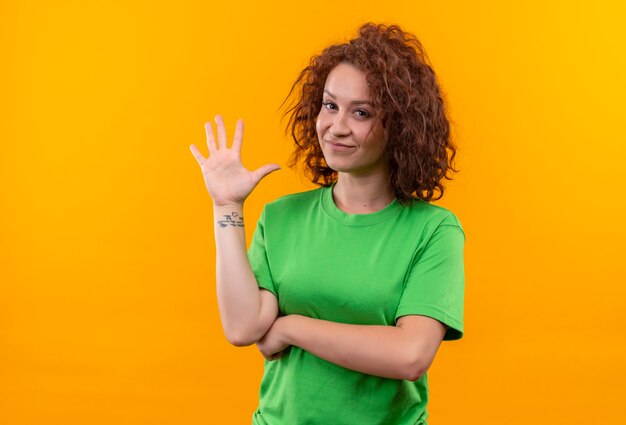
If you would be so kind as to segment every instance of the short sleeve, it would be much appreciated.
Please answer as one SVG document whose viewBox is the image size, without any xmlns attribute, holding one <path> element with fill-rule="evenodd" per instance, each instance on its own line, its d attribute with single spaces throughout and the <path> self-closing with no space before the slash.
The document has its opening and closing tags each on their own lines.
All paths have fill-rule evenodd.
<svg viewBox="0 0 626 425">
<path fill-rule="evenodd" d="M 407 277 L 395 317 L 396 321 L 401 316 L 417 314 L 431 317 L 441 322 L 449 327 L 444 336 L 443 340 L 456 340 L 463 337 L 464 281 L 464 249 L 465 235 L 463 229 L 459 225 L 445 224 L 440 224 L 434 232 L 422 250 L 417 253 Z"/>
<path fill-rule="evenodd" d="M 278 297 L 272 277 L 266 249 L 265 234 L 265 210 L 263 210 L 256 227 L 248 253 L 250 265 L 259 287 L 268 290 Z"/>
</svg>

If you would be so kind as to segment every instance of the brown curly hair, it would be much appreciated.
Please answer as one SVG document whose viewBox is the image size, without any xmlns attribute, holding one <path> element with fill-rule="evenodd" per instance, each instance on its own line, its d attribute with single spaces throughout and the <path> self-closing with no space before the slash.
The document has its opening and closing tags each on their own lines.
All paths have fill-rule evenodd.
<svg viewBox="0 0 626 425">
<path fill-rule="evenodd" d="M 365 73 L 369 88 L 372 106 L 381 113 L 383 126 L 388 130 L 388 140 L 385 150 L 385 156 L 390 173 L 390 185 L 397 199 L 404 204 L 415 198 L 429 202 L 442 198 L 444 190 L 442 179 L 452 180 L 448 173 L 456 170 L 452 163 L 456 154 L 456 147 L 450 139 L 450 124 L 446 114 L 445 103 L 434 72 L 423 47 L 415 35 L 405 32 L 396 25 L 387 26 L 368 22 L 359 28 L 357 37 L 345 43 L 332 45 L 323 50 L 321 54 L 312 57 L 309 66 L 302 70 L 282 105 L 296 93 L 298 94 L 282 117 L 289 115 L 286 133 L 290 131 L 296 146 L 289 164 L 292 168 L 302 160 L 305 167 L 305 173 L 313 183 L 323 186 L 329 186 L 338 179 L 338 173 L 326 164 L 316 133 L 316 120 L 321 108 L 324 86 L 330 71 L 341 62 L 353 65 Z"/>
</svg>

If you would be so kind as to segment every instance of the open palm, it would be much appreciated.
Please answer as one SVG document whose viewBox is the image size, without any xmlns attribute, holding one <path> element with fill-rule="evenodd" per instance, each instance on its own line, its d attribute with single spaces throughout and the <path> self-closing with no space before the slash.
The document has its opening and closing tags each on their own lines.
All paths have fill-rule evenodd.
<svg viewBox="0 0 626 425">
<path fill-rule="evenodd" d="M 215 206 L 232 205 L 241 205 L 263 177 L 281 168 L 276 164 L 267 164 L 253 171 L 246 170 L 241 161 L 241 150 L 244 126 L 242 118 L 238 120 L 231 148 L 228 148 L 225 126 L 221 116 L 217 114 L 215 118 L 218 139 L 216 144 L 211 123 L 207 122 L 205 126 L 209 155 L 206 159 L 194 144 L 190 145 L 191 151 L 201 168 L 207 189 Z"/>
</svg>

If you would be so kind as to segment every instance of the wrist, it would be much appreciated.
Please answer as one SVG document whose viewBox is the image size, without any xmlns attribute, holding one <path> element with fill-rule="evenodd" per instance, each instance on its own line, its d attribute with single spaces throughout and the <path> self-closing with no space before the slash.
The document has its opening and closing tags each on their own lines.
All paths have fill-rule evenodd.
<svg viewBox="0 0 626 425">
<path fill-rule="evenodd" d="M 244 228 L 243 209 L 243 205 L 226 205 L 224 206 L 214 206 L 214 214 L 216 225 L 220 228 L 233 227 L 238 228 L 236 227 Z"/>
<path fill-rule="evenodd" d="M 215 211 L 242 211 L 243 209 L 243 203 L 231 203 L 221 204 L 213 203 L 213 207 Z"/>
<path fill-rule="evenodd" d="M 302 316 L 294 314 L 280 317 L 276 320 L 280 320 L 280 331 L 283 342 L 290 345 L 295 345 L 295 342 L 297 334 L 297 325 Z"/>
</svg>

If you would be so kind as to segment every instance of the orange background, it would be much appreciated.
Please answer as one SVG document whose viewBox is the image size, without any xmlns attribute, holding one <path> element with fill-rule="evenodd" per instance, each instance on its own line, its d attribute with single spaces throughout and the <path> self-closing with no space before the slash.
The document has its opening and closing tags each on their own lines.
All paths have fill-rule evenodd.
<svg viewBox="0 0 626 425">
<path fill-rule="evenodd" d="M 0 174 L 0 424 L 249 424 L 257 399 L 263 359 L 254 347 L 231 347 L 222 335 L 215 295 L 212 211 L 201 173 L 188 147 L 193 142 L 207 154 L 203 123 L 223 113 L 231 136 L 238 116 L 245 119 L 244 163 L 253 169 L 267 162 L 285 163 L 291 148 L 277 109 L 301 68 L 328 43 L 347 39 L 364 20 L 397 24 L 417 34 L 427 49 L 448 100 L 461 169 L 438 204 L 454 210 L 467 232 L 465 338 L 443 344 L 430 371 L 430 424 L 483 424 L 625 423 L 623 384 L 626 378 L 623 310 L 625 296 L 623 166 L 626 139 L 621 126 L 625 97 L 625 2 L 526 2 L 514 5 L 498 2 L 271 2 L 229 5 L 225 2 L 79 1 L 29 2 L 0 2 L 1 83 Z M 263 180 L 245 206 L 249 240 L 263 204 L 281 195 L 311 187 L 287 167 Z"/>
</svg>

